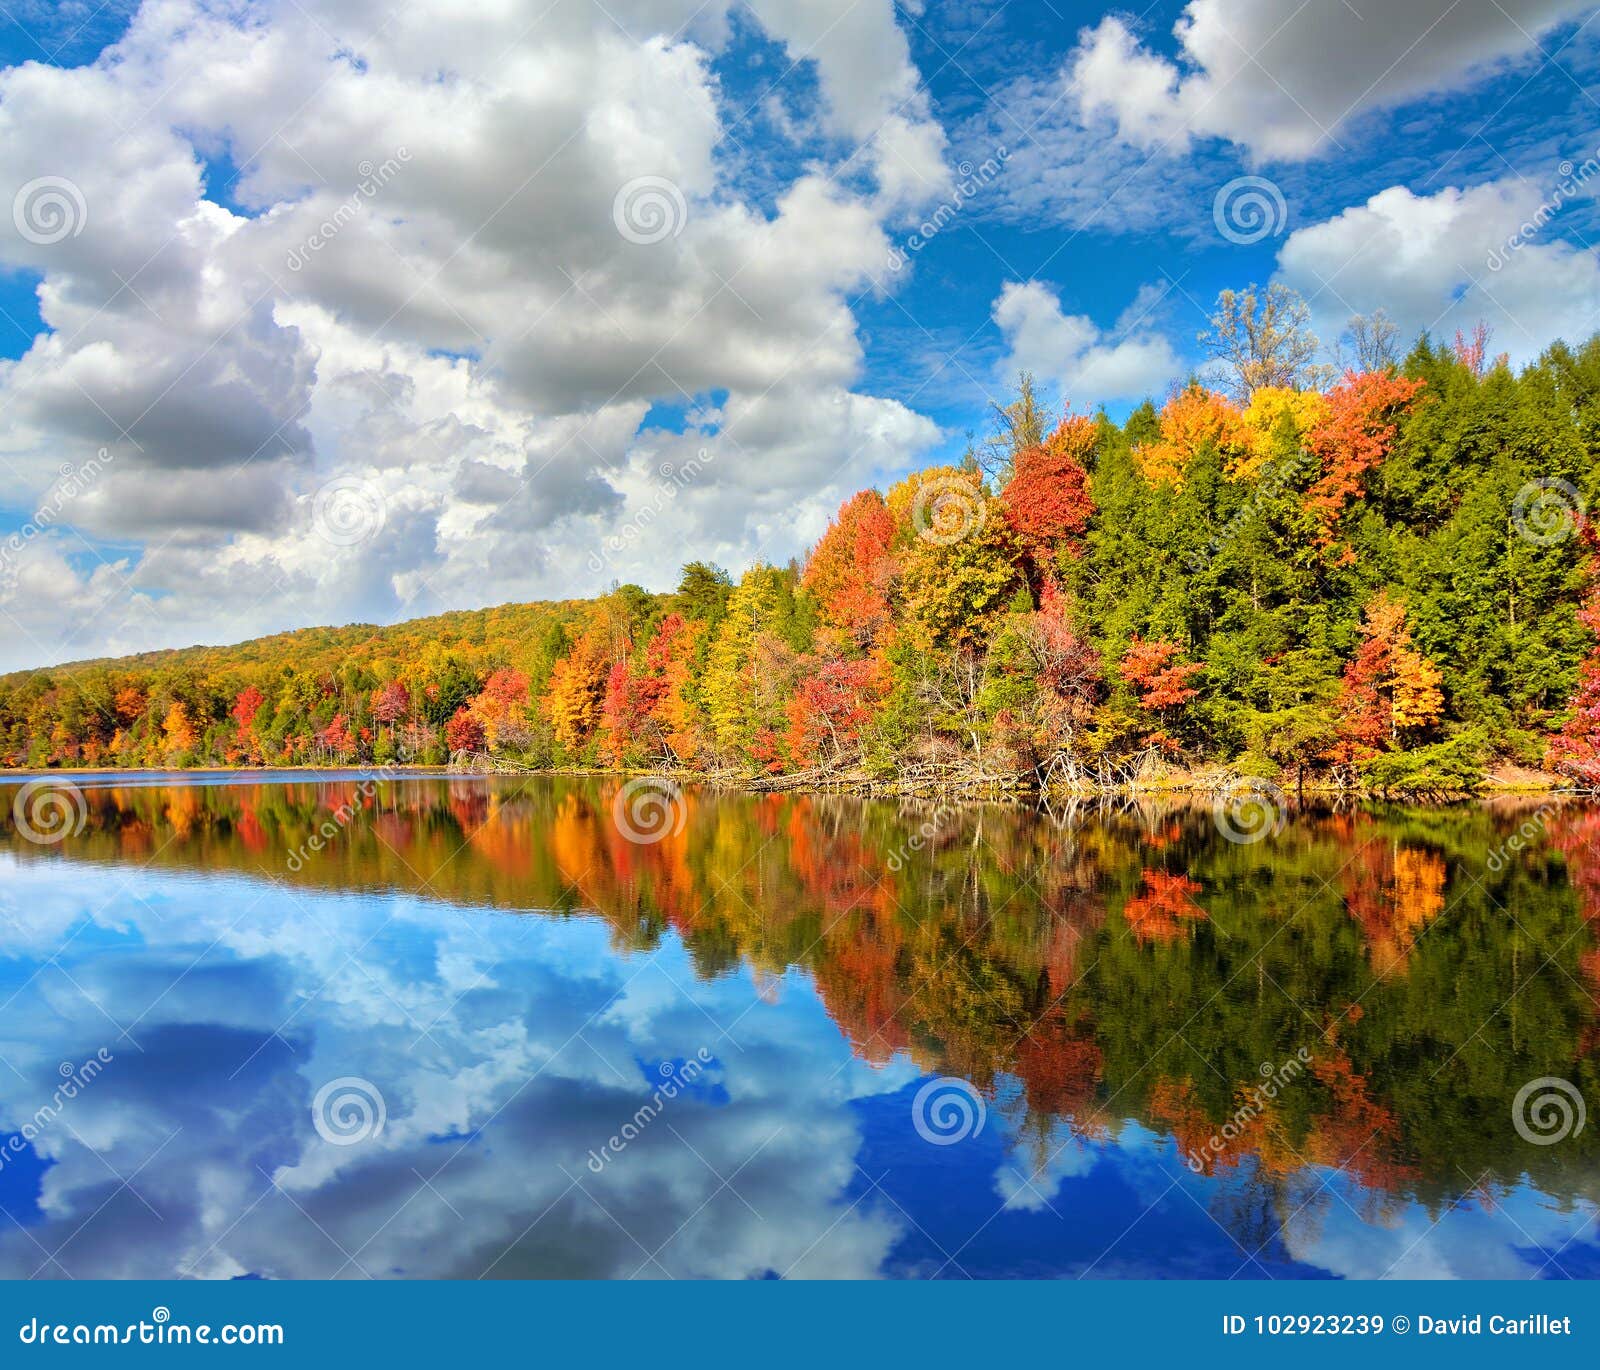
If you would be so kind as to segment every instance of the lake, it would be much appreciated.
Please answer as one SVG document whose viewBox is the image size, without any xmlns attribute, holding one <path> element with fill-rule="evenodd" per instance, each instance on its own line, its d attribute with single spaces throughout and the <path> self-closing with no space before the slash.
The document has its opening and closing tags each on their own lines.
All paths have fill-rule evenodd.
<svg viewBox="0 0 1600 1370">
<path fill-rule="evenodd" d="M 0 1277 L 44 1278 L 1575 1277 L 1600 1277 L 1600 1146 L 1586 1108 L 1600 1097 L 1600 810 L 1548 799 L 1443 808 L 1302 808 L 1242 832 L 1208 802 L 952 808 L 808 795 L 747 795 L 596 778 L 369 777 L 351 774 L 100 775 L 0 787 Z"/>
</svg>

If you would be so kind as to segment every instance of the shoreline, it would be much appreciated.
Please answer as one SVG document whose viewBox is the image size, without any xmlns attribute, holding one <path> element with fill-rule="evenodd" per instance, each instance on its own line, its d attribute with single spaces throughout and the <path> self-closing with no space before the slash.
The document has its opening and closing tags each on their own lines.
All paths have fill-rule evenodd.
<svg viewBox="0 0 1600 1370">
<path fill-rule="evenodd" d="M 1275 789 L 1284 797 L 1445 804 L 1519 797 L 1581 799 L 1594 797 L 1561 776 L 1510 766 L 1491 769 L 1478 790 L 1440 793 L 1392 792 L 1315 783 L 1296 786 L 1225 771 L 1172 771 L 1143 783 L 1045 788 L 1022 776 L 975 778 L 945 783 L 919 779 L 879 779 L 859 774 L 772 776 L 643 769 L 589 768 L 524 768 L 515 764 L 475 766 L 366 765 L 355 763 L 341 766 L 101 768 L 92 767 L 0 768 L 0 783 L 55 777 L 103 780 L 205 777 L 231 781 L 258 777 L 265 783 L 291 783 L 295 778 L 418 779 L 486 779 L 503 776 L 531 778 L 589 777 L 627 780 L 652 777 L 678 784 L 698 785 L 750 794 L 844 795 L 864 799 L 903 799 L 963 802 L 1080 802 L 1105 798 L 1199 798 L 1219 795 L 1232 787 Z"/>
</svg>

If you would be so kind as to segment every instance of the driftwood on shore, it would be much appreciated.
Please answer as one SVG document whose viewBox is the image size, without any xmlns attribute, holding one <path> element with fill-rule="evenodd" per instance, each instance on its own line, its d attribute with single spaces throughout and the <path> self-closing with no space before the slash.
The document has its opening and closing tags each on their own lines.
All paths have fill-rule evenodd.
<svg viewBox="0 0 1600 1370">
<path fill-rule="evenodd" d="M 547 769 L 520 762 L 509 758 L 480 751 L 458 751 L 451 754 L 447 769 L 452 772 L 470 774 L 512 774 L 537 775 L 549 773 Z"/>
<path fill-rule="evenodd" d="M 992 774 L 961 764 L 920 763 L 900 768 L 890 776 L 875 776 L 861 770 L 821 766 L 800 772 L 740 778 L 741 787 L 758 792 L 784 792 L 800 790 L 834 791 L 866 795 L 953 794 L 995 795 L 1030 792 L 1039 788 L 1030 773 Z"/>
<path fill-rule="evenodd" d="M 1040 767 L 1016 771 L 995 771 L 965 760 L 914 762 L 887 773 L 872 774 L 855 759 L 780 774 L 756 773 L 740 768 L 650 772 L 666 781 L 757 793 L 829 793 L 871 797 L 937 798 L 1039 802 L 1050 808 L 1055 801 L 1074 801 L 1106 796 L 1135 796 L 1174 793 L 1214 796 L 1244 788 L 1254 792 L 1315 794 L 1449 803 L 1474 797 L 1473 792 L 1444 788 L 1401 791 L 1350 783 L 1296 785 L 1262 780 L 1223 766 L 1175 770 L 1153 749 L 1128 756 L 1081 759 L 1059 754 Z M 633 773 L 611 768 L 548 768 L 479 750 L 452 753 L 447 768 L 452 774 L 544 776 L 567 775 L 621 776 Z M 1539 786 L 1544 793 L 1573 795 L 1594 793 L 1571 785 Z"/>
</svg>

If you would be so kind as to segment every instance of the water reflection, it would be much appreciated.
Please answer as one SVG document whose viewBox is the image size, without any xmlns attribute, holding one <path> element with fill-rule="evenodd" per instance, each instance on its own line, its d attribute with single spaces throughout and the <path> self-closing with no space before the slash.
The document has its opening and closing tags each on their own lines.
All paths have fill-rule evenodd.
<svg viewBox="0 0 1600 1370">
<path fill-rule="evenodd" d="M 1517 1131 L 1511 1101 L 1528 1080 L 1555 1076 L 1596 1099 L 1600 812 L 1566 805 L 1303 813 L 1259 844 L 1223 841 L 1204 806 L 1073 811 L 1051 819 L 1002 808 L 931 810 L 827 798 L 686 792 L 684 823 L 645 845 L 618 829 L 612 782 L 415 779 L 377 782 L 352 777 L 243 783 L 84 782 L 80 830 L 42 846 L 0 819 L 0 1131 L 0 1274 L 270 1276 L 1467 1275 L 1600 1275 L 1595 1129 L 1544 1146 Z M 351 1146 L 331 1144 L 313 1126 L 313 1096 L 343 1076 L 371 1081 L 386 1103 L 384 1130 Z M 984 1126 L 945 1146 L 919 1133 L 914 1099 L 930 1075 L 970 1083 Z M 61 1068 L 106 1050 L 112 1061 L 76 1098 L 60 1099 Z M 708 1064 L 665 1101 L 660 1087 L 694 1059 Z"/>
</svg>

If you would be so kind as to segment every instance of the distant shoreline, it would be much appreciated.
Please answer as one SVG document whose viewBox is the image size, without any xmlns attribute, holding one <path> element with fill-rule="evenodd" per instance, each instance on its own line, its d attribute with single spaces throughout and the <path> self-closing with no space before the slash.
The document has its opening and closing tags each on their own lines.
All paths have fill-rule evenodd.
<svg viewBox="0 0 1600 1370">
<path fill-rule="evenodd" d="M 654 776 L 664 781 L 753 794 L 842 794 L 862 798 L 972 802 L 1042 799 L 1078 801 L 1107 797 L 1207 797 L 1252 780 L 1225 772 L 1197 773 L 1177 770 L 1142 784 L 1044 790 L 1020 777 L 994 777 L 941 786 L 845 774 L 835 777 L 745 776 L 711 773 L 598 768 L 476 769 L 442 766 L 354 764 L 343 766 L 128 768 L 0 768 L 0 782 L 54 777 L 105 780 L 198 777 L 290 783 L 295 779 L 485 779 L 501 776 L 543 779 L 588 777 L 626 779 Z M 1323 783 L 1307 783 L 1302 789 L 1281 781 L 1263 781 L 1288 796 L 1422 803 L 1447 803 L 1489 798 L 1555 796 L 1592 799 L 1561 776 L 1517 767 L 1491 769 L 1478 791 L 1446 794 L 1384 793 L 1375 789 L 1343 789 Z"/>
</svg>

